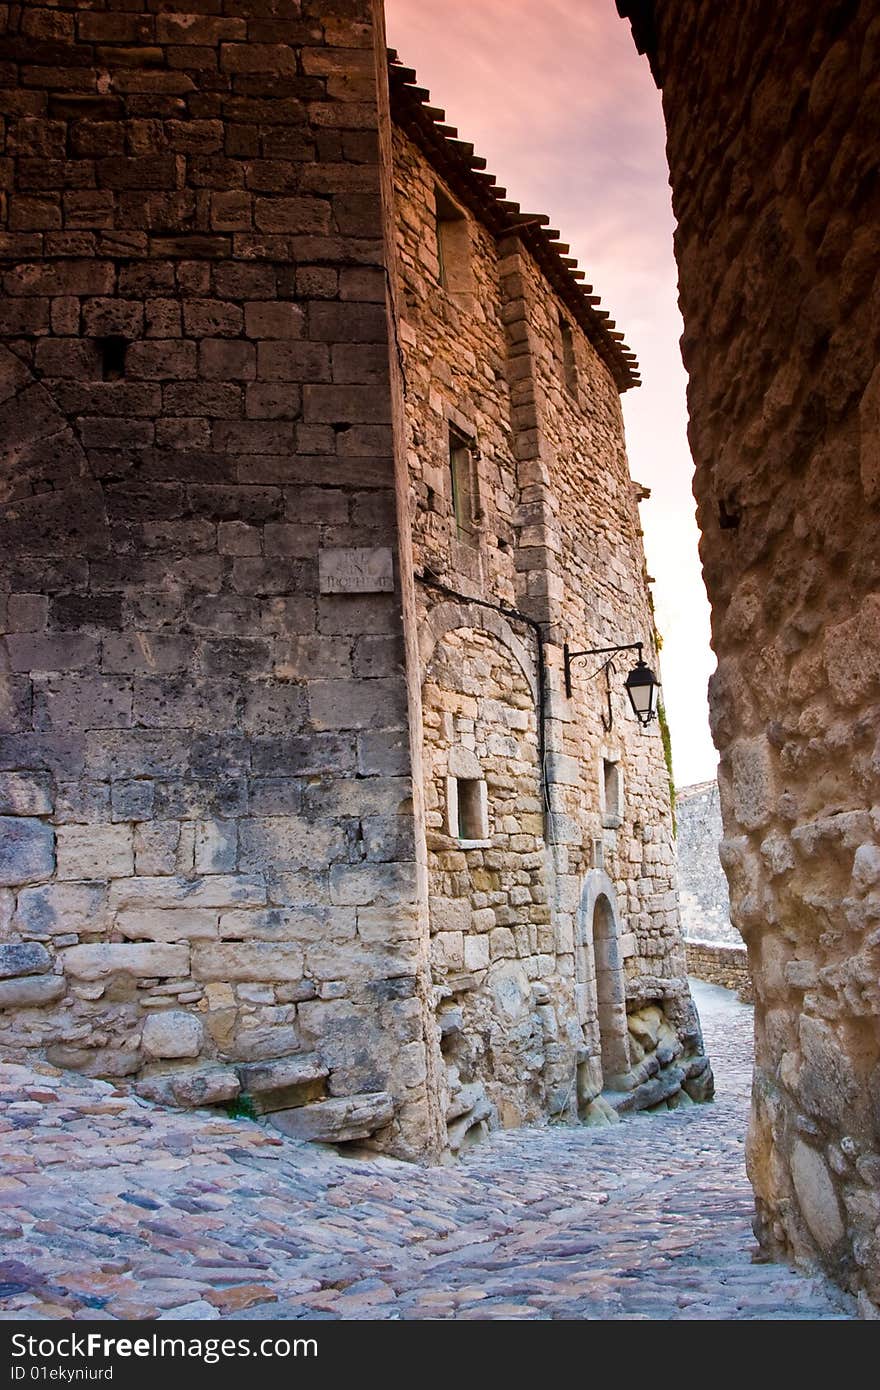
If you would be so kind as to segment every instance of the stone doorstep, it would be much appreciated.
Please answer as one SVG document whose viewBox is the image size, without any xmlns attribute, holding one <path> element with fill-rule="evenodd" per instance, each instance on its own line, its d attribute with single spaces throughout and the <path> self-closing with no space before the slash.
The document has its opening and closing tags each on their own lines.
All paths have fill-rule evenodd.
<svg viewBox="0 0 880 1390">
<path fill-rule="evenodd" d="M 389 1092 L 375 1092 L 329 1099 L 274 1113 L 269 1117 L 269 1123 L 288 1137 L 330 1143 L 343 1143 L 366 1138 L 379 1129 L 390 1123 L 394 1115 L 394 1102 Z"/>
<path fill-rule="evenodd" d="M 242 1094 L 248 1096 L 256 1113 L 262 1115 L 297 1108 L 323 1098 L 329 1070 L 316 1054 L 297 1054 L 290 1056 L 236 1066 L 242 1089 Z"/>
<path fill-rule="evenodd" d="M 685 1071 L 679 1066 L 670 1066 L 660 1071 L 655 1077 L 637 1086 L 632 1091 L 602 1091 L 602 1097 L 619 1115 L 640 1111 L 651 1107 L 669 1098 L 680 1090 L 685 1080 Z"/>
</svg>

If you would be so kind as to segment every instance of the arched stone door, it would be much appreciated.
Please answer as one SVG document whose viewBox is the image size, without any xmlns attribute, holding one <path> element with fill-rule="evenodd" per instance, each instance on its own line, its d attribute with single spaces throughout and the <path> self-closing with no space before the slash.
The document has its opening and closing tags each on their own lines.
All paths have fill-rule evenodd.
<svg viewBox="0 0 880 1390">
<path fill-rule="evenodd" d="M 629 1072 L 630 1066 L 625 999 L 625 986 L 620 941 L 620 930 L 615 890 L 612 881 L 604 872 L 593 870 L 586 876 L 579 917 L 577 956 L 577 972 L 579 991 L 583 996 L 582 1011 L 587 1042 L 596 1061 L 601 1063 L 602 1084 L 606 1086 L 615 1078 Z"/>
</svg>

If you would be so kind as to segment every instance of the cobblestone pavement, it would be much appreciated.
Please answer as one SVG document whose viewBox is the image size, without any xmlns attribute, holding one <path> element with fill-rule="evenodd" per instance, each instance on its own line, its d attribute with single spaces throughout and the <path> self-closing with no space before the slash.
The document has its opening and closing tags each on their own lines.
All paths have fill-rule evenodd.
<svg viewBox="0 0 880 1390">
<path fill-rule="evenodd" d="M 717 1102 L 600 1129 L 554 1127 L 497 1133 L 454 1166 L 426 1169 L 387 1160 L 348 1158 L 281 1139 L 250 1121 L 163 1111 L 116 1093 L 112 1085 L 10 1065 L 0 1066 L 0 1314 L 4 1318 L 217 1318 L 839 1319 L 851 1316 L 848 1304 L 817 1276 L 805 1277 L 781 1265 L 752 1264 L 751 1199 L 742 1160 L 751 1055 L 751 1011 L 722 990 L 702 985 L 698 997 L 719 1086 Z"/>
</svg>

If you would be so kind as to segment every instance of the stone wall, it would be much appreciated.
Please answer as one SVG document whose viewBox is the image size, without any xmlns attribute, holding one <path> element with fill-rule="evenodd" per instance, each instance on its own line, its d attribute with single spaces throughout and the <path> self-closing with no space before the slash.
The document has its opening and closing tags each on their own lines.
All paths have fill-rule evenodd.
<svg viewBox="0 0 880 1390">
<path fill-rule="evenodd" d="M 688 938 L 685 943 L 688 974 L 696 978 L 735 991 L 744 1002 L 754 1002 L 754 990 L 749 970 L 747 954 L 745 946 L 712 941 L 704 941 Z"/>
<path fill-rule="evenodd" d="M 624 448 L 618 386 L 582 328 L 570 324 L 574 370 L 567 371 L 560 324 L 566 308 L 519 236 L 498 237 L 469 209 L 466 190 L 420 145 L 418 129 L 400 127 L 395 134 L 400 309 L 423 674 L 430 914 L 449 1130 L 454 1146 L 494 1122 L 513 1124 L 545 1114 L 603 1116 L 598 1093 L 612 1081 L 640 1104 L 663 1103 L 686 1079 L 674 1059 L 701 1052 L 680 939 L 667 775 L 657 726 L 643 732 L 624 706 L 623 663 L 612 679 L 613 726 L 602 732 L 608 694 L 594 662 L 575 671 L 571 701 L 563 693 L 562 643 L 584 646 L 653 638 L 637 509 Z M 626 1012 L 654 1005 L 677 1032 L 675 1049 L 632 1073 L 628 1062 Z M 489 815 L 483 842 L 463 845 L 449 816 L 450 776 L 485 780 Z M 450 431 L 472 442 L 479 511 L 471 535 L 459 534 L 451 486 Z M 459 198 L 463 215 L 453 276 L 441 285 L 436 223 L 438 187 L 445 207 Z M 605 961 L 592 933 L 600 899 L 613 903 L 614 962 Z M 614 1044 L 602 1033 L 600 996 L 606 976 L 614 979 Z M 613 764 L 620 789 L 620 806 L 605 805 L 605 764 Z M 668 1073 L 644 1092 L 637 1089 L 665 1067 Z"/>
<path fill-rule="evenodd" d="M 680 4 L 628 5 L 663 89 L 675 213 L 696 492 L 718 667 L 711 691 L 733 921 L 748 943 L 756 991 L 756 1073 L 748 1152 L 762 1242 L 773 1252 L 820 1258 L 846 1286 L 880 1302 L 880 937 L 880 761 L 876 736 L 880 722 L 880 552 L 877 541 L 880 476 L 877 169 L 880 130 L 877 72 L 880 26 L 875 4 L 852 1 L 714 6 L 684 0 Z"/>
<path fill-rule="evenodd" d="M 723 834 L 719 794 L 717 780 L 676 789 L 676 856 L 682 929 L 686 940 L 718 941 L 741 945 L 741 939 L 730 921 L 729 889 L 720 856 L 720 846 Z"/>
<path fill-rule="evenodd" d="M 653 1106 L 711 1084 L 687 987 L 678 925 L 668 792 L 660 736 L 627 715 L 620 669 L 611 676 L 612 723 L 603 734 L 606 688 L 590 667 L 575 672 L 573 699 L 564 695 L 561 646 L 643 640 L 656 661 L 636 504 L 624 451 L 619 392 L 638 381 L 631 358 L 561 256 L 508 212 L 473 213 L 485 189 L 465 156 L 471 192 L 440 286 L 436 191 L 455 152 L 427 108 L 430 158 L 392 118 L 380 7 L 362 0 L 228 0 L 221 15 L 134 3 L 119 12 L 26 4 L 2 12 L 8 194 L 2 205 L 3 465 L 0 786 L 0 1049 L 136 1084 L 143 1095 L 179 1104 L 247 1102 L 294 1136 L 370 1142 L 409 1158 L 457 1146 L 493 1125 L 558 1114 L 611 1118 L 596 1097 L 612 1084 L 620 1109 Z M 450 425 L 476 444 L 473 532 L 465 536 L 451 506 Z M 450 778 L 481 798 L 486 830 L 470 841 L 452 823 Z"/>
<path fill-rule="evenodd" d="M 6 120 L 2 329 L 2 657 L 0 1046 L 6 1056 L 34 1052 L 93 1075 L 139 1078 L 146 1093 L 180 1100 L 232 1098 L 241 1088 L 285 1115 L 292 1131 L 356 1138 L 380 1128 L 382 1145 L 411 1155 L 437 1141 L 426 1085 L 426 931 L 414 849 L 422 834 L 412 796 L 402 614 L 411 568 L 399 563 L 378 134 L 385 42 L 370 3 L 228 0 L 221 15 L 135 2 L 119 10 L 20 5 L 3 10 Z"/>
</svg>

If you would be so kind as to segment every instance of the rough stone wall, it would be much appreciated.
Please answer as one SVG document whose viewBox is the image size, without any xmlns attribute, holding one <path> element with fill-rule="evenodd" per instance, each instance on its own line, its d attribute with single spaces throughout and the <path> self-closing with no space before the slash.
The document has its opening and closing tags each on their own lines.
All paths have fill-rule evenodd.
<svg viewBox="0 0 880 1390">
<path fill-rule="evenodd" d="M 659 1002 L 680 1033 L 676 1051 L 698 1049 L 679 933 L 667 776 L 657 727 L 643 735 L 623 706 L 623 664 L 613 679 L 614 728 L 603 736 L 604 684 L 590 680 L 591 668 L 574 672 L 574 700 L 565 699 L 562 678 L 562 643 L 596 645 L 653 638 L 636 504 L 626 462 L 618 390 L 581 329 L 571 325 L 579 382 L 573 396 L 565 382 L 558 299 L 516 237 L 497 242 L 475 217 L 468 216 L 468 273 L 441 287 L 435 225 L 436 188 L 444 182 L 408 134 L 397 130 L 394 143 L 401 311 L 416 567 L 423 663 L 429 876 L 435 978 L 448 1081 L 447 1114 L 456 1144 L 473 1125 L 588 1109 L 609 1077 L 603 1074 L 590 887 L 600 879 L 613 900 L 619 949 L 620 1027 L 626 1040 L 626 1011 Z M 463 848 L 450 830 L 446 802 L 450 755 L 488 781 L 490 844 Z M 479 511 L 474 543 L 457 536 L 449 468 L 449 427 L 476 441 Z M 603 758 L 617 762 L 624 786 L 621 813 L 613 817 L 602 804 Z M 541 703 L 536 628 L 541 632 L 546 673 L 543 788 L 536 712 Z"/>
<path fill-rule="evenodd" d="M 2 9 L 4 82 L 2 373 L 2 653 L 0 1043 L 5 1056 L 31 1050 L 89 1074 L 140 1077 L 148 1092 L 180 1100 L 224 1100 L 243 1088 L 312 1133 L 315 1097 L 327 1094 L 316 1129 L 344 1139 L 381 1129 L 380 1143 L 406 1154 L 425 1150 L 436 1138 L 426 1087 L 426 938 L 417 876 L 401 608 L 410 568 L 399 566 L 377 124 L 385 63 L 382 28 L 369 3 L 233 0 L 193 12 L 135 1 L 122 10 L 25 4 Z"/>
<path fill-rule="evenodd" d="M 648 661 L 659 671 L 637 506 L 637 493 L 628 471 L 619 394 L 583 333 L 572 331 L 577 386 L 567 385 L 562 360 L 558 302 L 529 258 L 519 254 L 508 266 L 507 293 L 520 295 L 518 306 L 526 318 L 514 320 L 515 332 L 525 321 L 537 441 L 531 442 L 528 418 L 520 424 L 517 447 L 534 454 L 520 474 L 522 526 L 518 537 L 523 609 L 537 616 L 546 613 L 555 647 L 566 638 L 574 649 L 643 640 Z M 622 681 L 635 659 L 635 653 L 621 653 L 611 678 L 613 722 L 610 732 L 603 731 L 606 697 L 604 678 L 595 674 L 603 658 L 590 658 L 573 669 L 571 701 L 553 697 L 550 738 L 559 751 L 548 774 L 554 784 L 553 821 L 557 873 L 578 882 L 591 867 L 604 867 L 617 887 L 618 903 L 631 937 L 626 967 L 631 999 L 646 998 L 646 979 L 663 980 L 659 994 L 671 999 L 684 988 L 668 777 L 657 723 L 642 730 L 630 712 Z M 603 801 L 603 762 L 617 763 L 622 784 L 620 816 L 609 815 Z"/>
<path fill-rule="evenodd" d="M 574 1018 L 572 981 L 559 974 L 547 893 L 534 692 L 510 651 L 491 633 L 459 627 L 442 635 L 426 668 L 424 689 L 425 762 L 429 775 L 426 812 L 431 878 L 430 906 L 435 977 L 445 993 L 439 1017 L 448 1069 L 448 1107 L 454 1139 L 465 1126 L 454 1112 L 467 1105 L 468 1130 L 479 1120 L 488 1120 L 487 1100 L 506 1127 L 536 1120 L 564 1109 L 565 1095 L 554 1095 L 554 1083 L 563 1081 L 545 1057 L 545 1042 L 556 1042 L 559 1024 L 550 1001 L 567 1000 L 566 1016 Z M 462 849 L 450 834 L 447 777 L 455 774 L 483 777 L 487 785 L 487 834 L 481 847 Z"/>
<path fill-rule="evenodd" d="M 718 784 L 714 781 L 676 789 L 676 855 L 680 908 L 683 933 L 686 940 L 717 941 L 741 945 L 741 939 L 730 921 L 729 891 L 719 852 L 723 831 Z"/>
<path fill-rule="evenodd" d="M 757 996 L 757 1059 L 748 1155 L 762 1241 L 773 1251 L 820 1257 L 844 1284 L 880 1302 L 880 756 L 880 553 L 877 542 L 880 466 L 877 167 L 880 150 L 880 21 L 875 4 L 853 0 L 712 6 L 685 1 L 655 6 L 656 68 L 663 91 L 675 209 L 696 491 L 718 666 L 711 693 L 734 924 L 747 940 Z"/>
<path fill-rule="evenodd" d="M 702 980 L 735 991 L 744 1002 L 754 1002 L 754 991 L 748 964 L 746 946 L 710 941 L 704 941 L 687 938 L 685 944 L 688 974 Z"/>
</svg>

